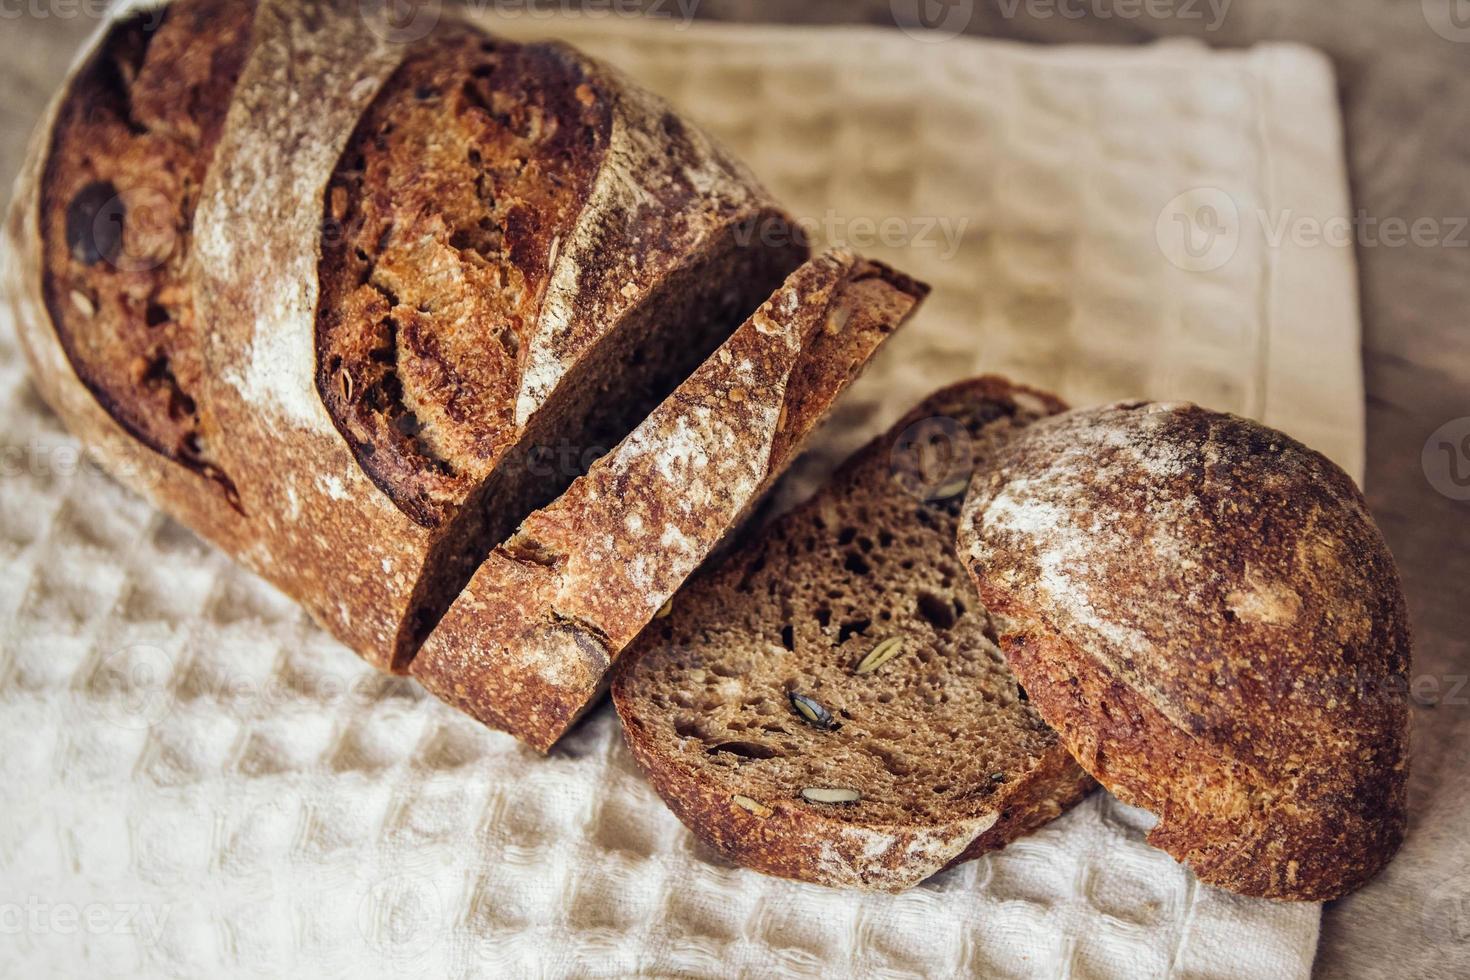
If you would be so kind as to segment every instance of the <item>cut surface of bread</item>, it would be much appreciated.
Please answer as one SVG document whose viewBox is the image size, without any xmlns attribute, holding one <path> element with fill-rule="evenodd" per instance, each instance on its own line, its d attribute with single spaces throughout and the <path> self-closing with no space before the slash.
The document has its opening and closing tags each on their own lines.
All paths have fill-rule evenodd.
<svg viewBox="0 0 1470 980">
<path fill-rule="evenodd" d="M 1410 641 L 1394 562 L 1351 479 L 1323 456 L 1263 425 L 1196 407 L 1132 402 L 1064 415 L 1033 427 L 1004 447 L 988 478 L 974 482 L 959 537 L 980 593 L 1001 627 L 1000 645 L 1042 716 L 1055 726 L 1078 762 L 1119 798 L 1160 815 L 1148 840 L 1191 867 L 1202 881 L 1240 893 L 1277 899 L 1328 900 L 1352 891 L 1378 871 L 1396 851 L 1404 835 Z"/>
<path fill-rule="evenodd" d="M 607 668 L 700 563 L 715 549 L 780 473 L 883 342 L 912 315 L 928 288 L 874 262 L 838 250 L 819 257 L 800 268 L 727 342 L 627 437 L 552 504 L 534 513 L 480 567 L 415 659 L 412 671 L 431 691 L 486 723 L 514 734 L 540 750 L 548 749 L 603 692 Z"/>
<path fill-rule="evenodd" d="M 670 614 L 650 625 L 614 673 L 613 698 L 632 751 L 663 798 L 694 832 L 734 861 L 767 873 L 828 885 L 894 890 L 906 888 L 955 863 L 975 857 L 1049 821 L 1081 798 L 1092 784 L 1032 707 L 989 636 L 990 622 L 953 547 L 960 505 L 972 468 L 983 469 L 999 445 L 1039 418 L 1064 408 L 1055 398 L 987 376 L 936 393 L 849 461 L 816 497 L 774 523 L 676 596 Z"/>
<path fill-rule="evenodd" d="M 122 428 L 153 450 L 207 478 L 231 506 L 238 507 L 238 494 L 218 455 L 219 431 L 203 393 L 204 365 L 192 291 L 186 273 L 194 209 L 248 48 L 254 3 L 219 0 L 178 0 L 161 13 L 138 14 L 120 23 L 76 78 L 58 113 L 52 136 L 41 205 L 45 260 L 44 295 L 58 337 L 79 377 Z"/>
<path fill-rule="evenodd" d="M 598 70 L 571 48 L 556 44 L 516 44 L 461 27 L 415 45 L 358 123 L 326 193 L 316 387 L 365 472 L 413 519 L 426 527 L 442 524 L 507 462 L 485 507 L 511 515 L 501 529 L 508 534 L 531 509 L 554 498 L 578 472 L 561 480 L 515 453 L 532 414 L 552 445 L 605 447 L 623 436 L 681 381 L 807 256 L 798 241 L 788 249 L 739 248 L 729 235 L 698 243 L 685 229 L 701 222 L 679 217 L 665 235 L 690 238 L 691 250 L 625 323 L 563 324 L 562 353 L 584 359 L 550 404 L 537 404 L 538 328 L 544 310 L 575 282 L 619 273 L 587 264 L 559 271 L 559 251 L 578 234 L 578 223 L 615 148 L 614 129 L 621 78 Z M 658 206 L 673 214 L 698 198 L 693 167 L 709 151 L 691 144 L 691 131 L 668 113 L 657 129 L 669 160 L 692 162 L 648 193 L 663 202 L 625 216 L 631 224 L 648 220 Z M 711 227 L 730 202 L 706 201 Z"/>
</svg>

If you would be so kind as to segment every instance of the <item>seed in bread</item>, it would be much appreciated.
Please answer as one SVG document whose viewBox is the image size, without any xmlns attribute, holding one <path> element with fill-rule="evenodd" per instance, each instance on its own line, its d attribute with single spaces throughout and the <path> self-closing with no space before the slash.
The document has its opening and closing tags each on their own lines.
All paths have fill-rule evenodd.
<svg viewBox="0 0 1470 980">
<path fill-rule="evenodd" d="M 681 593 L 670 616 L 651 625 L 615 672 L 613 697 L 633 753 L 664 800 L 698 836 L 737 862 L 767 873 L 828 885 L 897 890 L 1000 846 L 1062 813 L 1093 785 L 1028 703 L 987 633 L 990 623 L 953 548 L 961 498 L 927 492 L 965 478 L 1012 435 L 1062 404 L 991 377 L 942 390 L 848 463 L 818 496 L 759 534 Z"/>
<path fill-rule="evenodd" d="M 976 482 L 966 505 L 959 541 L 981 595 L 1001 625 L 1001 647 L 1043 718 L 1056 727 L 1080 764 L 1120 798 L 1160 815 L 1148 840 L 1191 867 L 1202 881 L 1240 893 L 1278 899 L 1327 900 L 1358 888 L 1390 859 L 1404 836 L 1410 639 L 1395 565 L 1352 480 L 1323 456 L 1263 425 L 1189 405 L 1126 403 L 1067 415 L 1034 426 L 1002 449 L 988 475 Z"/>
</svg>

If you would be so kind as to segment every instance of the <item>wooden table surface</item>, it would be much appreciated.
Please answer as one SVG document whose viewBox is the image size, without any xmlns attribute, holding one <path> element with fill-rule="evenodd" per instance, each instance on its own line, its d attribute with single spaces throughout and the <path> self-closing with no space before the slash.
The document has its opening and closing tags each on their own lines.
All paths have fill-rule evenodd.
<svg viewBox="0 0 1470 980">
<path fill-rule="evenodd" d="M 719 19 L 882 24 L 913 19 L 921 6 L 969 32 L 1036 42 L 1137 43 L 1164 36 L 1194 36 L 1216 46 L 1242 46 L 1266 40 L 1299 40 L 1329 53 L 1339 72 L 1354 202 L 1360 213 L 1358 249 L 1363 310 L 1368 430 L 1367 496 L 1400 564 L 1416 632 L 1414 735 L 1410 838 L 1390 869 L 1360 893 L 1326 908 L 1316 974 L 1325 977 L 1470 977 L 1470 731 L 1470 534 L 1470 507 L 1453 476 L 1470 472 L 1470 235 L 1470 24 L 1462 0 L 1158 0 L 1148 3 L 1110 0 L 692 0 L 698 16 Z M 80 42 L 95 25 L 94 3 L 30 0 L 0 4 L 0 174 L 8 189 L 34 121 Z M 1390 219 L 1427 229 L 1418 243 L 1396 241 Z M 1463 423 L 1437 435 L 1428 453 L 1442 465 L 1427 472 L 1422 459 L 1431 436 L 1458 419 Z M 648 0 L 667 10 L 688 10 L 691 0 Z"/>
</svg>

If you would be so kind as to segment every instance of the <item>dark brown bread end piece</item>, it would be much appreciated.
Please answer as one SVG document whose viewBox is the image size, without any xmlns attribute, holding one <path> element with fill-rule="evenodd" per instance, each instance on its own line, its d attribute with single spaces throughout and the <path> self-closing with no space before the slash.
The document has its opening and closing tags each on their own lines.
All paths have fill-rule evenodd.
<svg viewBox="0 0 1470 980">
<path fill-rule="evenodd" d="M 194 211 L 249 44 L 254 3 L 217 0 L 179 0 L 157 14 L 139 14 L 120 21 L 74 80 L 56 115 L 41 191 L 45 303 L 75 373 L 119 425 L 150 449 L 206 478 L 230 506 L 239 509 L 238 492 L 218 457 L 219 431 L 204 394 L 202 347 L 187 267 Z"/>
<path fill-rule="evenodd" d="M 697 835 L 729 858 L 762 872 L 826 885 L 897 890 L 993 849 L 1049 821 L 1079 800 L 1093 785 L 1029 704 L 988 635 L 990 623 L 953 548 L 960 504 L 970 472 L 1026 424 L 1064 408 L 1056 398 L 983 377 L 939 391 L 847 463 L 817 496 L 752 539 L 676 597 L 670 615 L 650 625 L 614 673 L 613 696 L 629 745 L 661 796 Z M 813 800 L 803 790 L 856 790 L 862 798 L 848 803 Z"/>
<path fill-rule="evenodd" d="M 1149 841 L 1189 865 L 1202 881 L 1241 893 L 1278 899 L 1323 901 L 1345 895 L 1372 877 L 1395 853 L 1404 835 L 1410 636 L 1395 566 L 1356 486 L 1338 467 L 1303 445 L 1259 424 L 1190 406 L 1127 403 L 1060 417 L 1036 427 L 1007 446 L 988 478 L 975 482 L 961 529 L 961 546 L 983 598 L 1001 624 L 1001 647 L 1038 708 L 1086 770 L 1122 799 L 1160 815 Z"/>
</svg>

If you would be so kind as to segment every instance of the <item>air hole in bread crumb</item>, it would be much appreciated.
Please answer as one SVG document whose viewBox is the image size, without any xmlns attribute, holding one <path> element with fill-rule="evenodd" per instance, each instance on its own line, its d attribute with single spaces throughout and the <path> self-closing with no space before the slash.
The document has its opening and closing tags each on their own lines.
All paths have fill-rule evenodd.
<svg viewBox="0 0 1470 980">
<path fill-rule="evenodd" d="M 685 716 L 675 720 L 674 728 L 677 736 L 687 739 L 693 738 L 702 741 L 709 741 L 707 732 L 699 720 Z"/>
<path fill-rule="evenodd" d="M 794 651 L 794 626 L 791 624 L 785 624 L 781 631 L 781 642 L 784 648 L 788 651 Z"/>
<path fill-rule="evenodd" d="M 848 620 L 842 623 L 839 630 L 838 645 L 842 644 L 854 634 L 860 635 L 864 634 L 871 624 L 871 619 Z"/>
<path fill-rule="evenodd" d="M 838 544 L 845 547 L 855 539 L 858 530 L 854 527 L 843 527 L 838 536 Z"/>
<path fill-rule="evenodd" d="M 957 620 L 956 613 L 947 598 L 931 592 L 925 591 L 920 593 L 917 599 L 917 612 L 938 631 L 943 632 L 953 628 Z"/>
<path fill-rule="evenodd" d="M 760 743 L 745 741 L 732 741 L 718 744 L 708 749 L 709 754 L 730 754 L 746 759 L 769 759 L 777 757 L 780 753 L 770 747 Z"/>
<path fill-rule="evenodd" d="M 830 625 L 832 613 L 831 609 L 826 607 L 820 607 L 815 612 L 815 617 L 818 623 L 823 630 L 827 629 Z"/>
<path fill-rule="evenodd" d="M 844 566 L 848 571 L 860 576 L 867 576 L 871 571 L 871 566 L 859 552 L 854 551 L 848 553 L 844 561 Z"/>
</svg>

